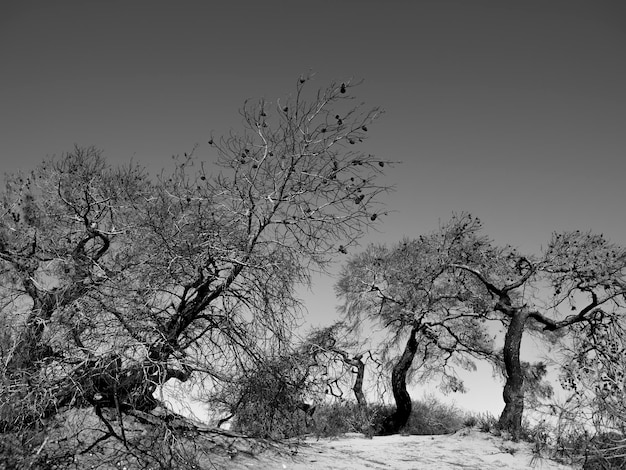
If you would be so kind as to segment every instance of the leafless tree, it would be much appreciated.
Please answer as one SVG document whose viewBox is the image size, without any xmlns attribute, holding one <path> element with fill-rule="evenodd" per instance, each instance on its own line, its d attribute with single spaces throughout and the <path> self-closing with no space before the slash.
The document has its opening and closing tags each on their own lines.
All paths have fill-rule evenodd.
<svg viewBox="0 0 626 470">
<path fill-rule="evenodd" d="M 311 373 L 319 376 L 316 381 L 324 386 L 324 393 L 340 399 L 344 399 L 345 388 L 350 387 L 359 406 L 363 407 L 367 406 L 367 401 L 364 388 L 366 370 L 367 366 L 374 374 L 373 380 L 377 382 L 381 379 L 382 365 L 375 352 L 364 347 L 344 322 L 338 321 L 329 326 L 317 328 L 311 330 L 298 349 L 309 358 Z"/>
<path fill-rule="evenodd" d="M 2 339 L 0 429 L 8 434 L 47 424 L 63 409 L 92 409 L 106 435 L 94 448 L 84 442 L 75 452 L 99 451 L 112 439 L 128 447 L 128 415 L 141 416 L 149 423 L 163 406 L 154 396 L 162 385 L 172 380 L 227 381 L 287 342 L 301 304 L 294 291 L 298 283 L 309 283 L 311 269 L 325 269 L 337 256 L 341 256 L 383 214 L 379 198 L 386 189 L 377 179 L 387 162 L 359 150 L 371 124 L 380 114 L 380 109 L 366 110 L 353 104 L 353 82 L 336 83 L 307 96 L 308 78 L 298 79 L 295 94 L 285 101 L 246 103 L 242 110 L 244 132 L 209 141 L 217 156 L 217 170 L 192 155 L 176 159 L 174 169 L 152 176 L 139 166 L 111 168 L 95 148 L 77 148 L 58 159 L 48 159 L 31 172 L 8 177 L 0 208 L 0 260 L 2 320 L 8 327 Z"/>
</svg>

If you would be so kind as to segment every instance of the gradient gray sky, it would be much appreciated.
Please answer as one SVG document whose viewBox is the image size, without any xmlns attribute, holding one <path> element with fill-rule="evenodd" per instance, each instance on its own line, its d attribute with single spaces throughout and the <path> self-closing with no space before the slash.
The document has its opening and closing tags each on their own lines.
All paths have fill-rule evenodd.
<svg viewBox="0 0 626 470">
<path fill-rule="evenodd" d="M 197 156 L 213 157 L 206 142 L 212 130 L 218 135 L 239 127 L 238 109 L 246 98 L 277 99 L 291 92 L 299 75 L 313 70 L 318 87 L 334 79 L 366 79 L 357 92 L 359 100 L 385 108 L 386 114 L 372 128 L 363 150 L 403 163 L 388 171 L 387 181 L 396 185 L 396 192 L 385 199 L 392 212 L 366 241 L 392 241 L 430 231 L 456 211 L 470 211 L 484 221 L 487 233 L 500 243 L 507 243 L 536 252 L 554 230 L 575 229 L 600 231 L 617 243 L 626 244 L 624 153 L 626 146 L 626 3 L 622 1 L 450 1 L 446 0 L 418 1 L 177 1 L 8 1 L 0 9 L 0 170 L 29 169 L 46 156 L 70 151 L 75 143 L 100 147 L 111 162 L 126 162 L 131 158 L 155 170 L 169 164 L 171 155 L 184 153 L 198 144 Z M 335 304 L 331 278 L 319 278 L 306 297 L 311 324 L 331 322 Z"/>
</svg>

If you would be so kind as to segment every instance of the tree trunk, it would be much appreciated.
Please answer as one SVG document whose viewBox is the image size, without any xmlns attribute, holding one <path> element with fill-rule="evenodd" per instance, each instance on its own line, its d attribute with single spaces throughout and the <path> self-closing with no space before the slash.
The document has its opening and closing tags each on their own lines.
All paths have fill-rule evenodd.
<svg viewBox="0 0 626 470">
<path fill-rule="evenodd" d="M 417 350 L 417 341 L 416 336 L 419 328 L 415 325 L 411 331 L 403 353 L 400 359 L 393 369 L 392 374 L 392 385 L 393 393 L 396 404 L 396 411 L 384 421 L 382 425 L 381 434 L 386 435 L 398 433 L 403 426 L 408 422 L 412 408 L 411 398 L 406 388 L 406 377 L 412 363 Z"/>
<path fill-rule="evenodd" d="M 363 390 L 363 386 L 365 369 L 365 364 L 362 359 L 362 353 L 350 358 L 345 351 L 338 351 L 342 356 L 345 363 L 350 366 L 356 368 L 352 370 L 356 377 L 352 389 L 359 407 L 365 407 L 367 403 Z"/>
<path fill-rule="evenodd" d="M 356 399 L 359 406 L 363 407 L 367 405 L 365 395 L 363 391 L 363 387 L 365 368 L 365 363 L 361 360 L 361 356 L 358 356 L 353 359 L 356 369 L 356 376 L 354 384 L 352 388 Z"/>
<path fill-rule="evenodd" d="M 506 381 L 503 393 L 503 398 L 505 403 L 505 407 L 499 419 L 498 428 L 509 432 L 514 440 L 519 439 L 521 431 L 522 419 L 524 407 L 524 393 L 523 389 L 524 379 L 524 372 L 520 360 L 520 352 L 521 342 L 527 317 L 527 313 L 521 310 L 515 310 L 512 315 L 510 323 L 506 333 L 503 353 L 506 376 Z"/>
</svg>

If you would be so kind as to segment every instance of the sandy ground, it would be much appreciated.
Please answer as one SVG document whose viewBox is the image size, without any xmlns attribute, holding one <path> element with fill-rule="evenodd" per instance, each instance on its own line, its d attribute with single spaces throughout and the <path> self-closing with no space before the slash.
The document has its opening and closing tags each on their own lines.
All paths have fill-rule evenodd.
<svg viewBox="0 0 626 470">
<path fill-rule="evenodd" d="M 475 430 L 465 429 L 452 435 L 436 436 L 403 436 L 399 435 L 369 438 L 356 434 L 334 439 L 307 439 L 297 448 L 279 455 L 267 451 L 256 457 L 237 455 L 233 457 L 228 468 L 237 469 L 317 470 L 372 470 L 376 469 L 421 470 L 431 469 L 436 470 L 461 469 L 499 470 L 506 469 L 513 470 L 533 468 L 547 470 L 570 470 L 577 467 L 562 465 L 544 458 L 534 458 L 530 444 L 521 442 L 516 443 Z"/>
</svg>

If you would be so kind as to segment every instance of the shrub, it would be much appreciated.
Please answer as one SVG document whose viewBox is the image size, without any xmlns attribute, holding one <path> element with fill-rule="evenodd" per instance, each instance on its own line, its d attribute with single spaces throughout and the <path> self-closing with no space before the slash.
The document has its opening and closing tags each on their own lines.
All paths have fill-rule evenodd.
<svg viewBox="0 0 626 470">
<path fill-rule="evenodd" d="M 350 432 L 359 432 L 368 436 L 380 434 L 384 420 L 394 412 L 395 406 L 384 404 L 375 404 L 361 407 L 351 402 L 342 402 L 333 404 L 319 405 L 313 419 L 315 428 L 313 432 L 319 437 L 331 437 Z M 453 433 L 463 428 L 468 418 L 467 414 L 454 405 L 441 403 L 434 396 L 411 402 L 413 409 L 409 421 L 402 432 L 407 434 L 418 435 L 432 435 Z"/>
<path fill-rule="evenodd" d="M 477 415 L 472 414 L 468 414 L 465 418 L 463 422 L 463 426 L 466 427 L 474 427 L 478 426 L 479 423 Z"/>
<path fill-rule="evenodd" d="M 372 405 L 363 407 L 353 402 L 339 402 L 337 403 L 327 404 L 318 406 L 313 417 L 313 432 L 319 437 L 332 437 L 351 432 L 359 432 L 371 437 L 374 433 L 379 420 L 380 406 Z"/>
<path fill-rule="evenodd" d="M 292 354 L 292 356 L 271 357 L 258 364 L 237 381 L 237 387 L 229 391 L 233 415 L 233 429 L 254 437 L 271 438 L 288 438 L 306 434 L 308 430 L 311 411 L 304 410 L 306 393 L 308 385 L 306 374 L 306 368 L 301 365 L 302 358 Z"/>
<path fill-rule="evenodd" d="M 479 413 L 467 413 L 463 420 L 463 427 L 475 427 L 481 432 L 489 433 L 495 430 L 497 426 L 498 420 L 493 414 L 486 412 Z"/>
<path fill-rule="evenodd" d="M 384 420 L 394 412 L 395 406 L 384 404 L 375 404 L 364 406 L 348 401 L 318 404 L 312 416 L 292 407 L 288 409 L 273 406 L 267 408 L 260 403 L 248 409 L 241 407 L 235 421 L 235 428 L 251 435 L 269 437 L 296 437 L 312 434 L 318 437 L 333 437 L 352 432 L 362 433 L 369 437 L 379 434 Z M 426 397 L 412 402 L 412 414 L 402 432 L 411 435 L 437 435 L 453 433 L 465 427 L 475 426 L 485 433 L 496 429 L 497 420 L 494 416 L 486 413 L 478 414 L 468 414 L 455 405 L 443 403 L 431 396 Z"/>
<path fill-rule="evenodd" d="M 588 451 L 583 467 L 584 470 L 618 470 L 626 469 L 626 436 L 613 432 L 608 432 L 599 434 L 590 439 Z"/>
<path fill-rule="evenodd" d="M 405 433 L 413 435 L 436 435 L 453 433 L 463 428 L 467 418 L 466 413 L 453 404 L 442 403 L 432 396 L 427 396 L 422 399 L 412 402 L 412 412 L 408 422 L 404 429 Z"/>
</svg>

